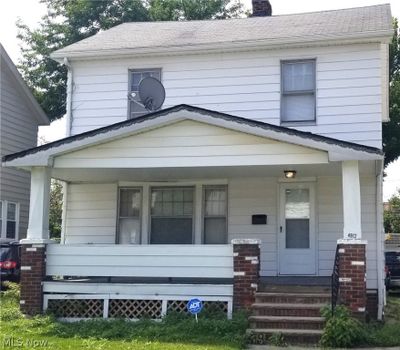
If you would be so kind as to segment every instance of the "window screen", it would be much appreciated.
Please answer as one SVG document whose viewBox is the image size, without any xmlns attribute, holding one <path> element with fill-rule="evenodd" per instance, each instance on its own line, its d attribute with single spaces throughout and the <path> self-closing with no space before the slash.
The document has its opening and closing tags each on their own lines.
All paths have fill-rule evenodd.
<svg viewBox="0 0 400 350">
<path fill-rule="evenodd" d="M 203 224 L 204 244 L 226 244 L 227 238 L 227 194 L 226 187 L 207 186 L 204 190 L 204 222 Z"/>
<path fill-rule="evenodd" d="M 141 69 L 139 70 L 133 70 L 129 71 L 130 76 L 129 83 L 129 113 L 128 118 L 131 119 L 136 118 L 143 115 L 148 113 L 145 107 L 141 105 L 138 91 L 141 80 L 147 77 L 153 77 L 161 81 L 161 69 Z"/>
<path fill-rule="evenodd" d="M 17 216 L 17 204 L 8 202 L 7 205 L 6 234 L 6 238 L 15 238 L 16 236 Z"/>
<path fill-rule="evenodd" d="M 119 190 L 119 211 L 118 234 L 118 238 L 117 240 L 119 244 L 140 244 L 140 235 L 141 231 L 140 227 L 141 223 L 140 221 L 141 209 L 141 190 L 137 188 L 124 188 Z"/>
<path fill-rule="evenodd" d="M 284 122 L 311 121 L 315 121 L 315 88 L 316 84 L 315 67 L 315 60 L 307 60 L 305 61 L 283 62 L 281 66 L 281 82 L 282 86 L 281 105 L 281 121 Z"/>
<path fill-rule="evenodd" d="M 154 188 L 151 192 L 151 233 L 150 242 L 153 244 L 192 244 L 193 240 L 193 214 L 194 192 L 193 188 L 184 187 L 186 188 Z"/>
</svg>

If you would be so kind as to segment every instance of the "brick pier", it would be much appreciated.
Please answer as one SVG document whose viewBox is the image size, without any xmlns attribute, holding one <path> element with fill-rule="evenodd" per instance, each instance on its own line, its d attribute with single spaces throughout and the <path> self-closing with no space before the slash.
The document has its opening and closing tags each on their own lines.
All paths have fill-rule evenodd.
<svg viewBox="0 0 400 350">
<path fill-rule="evenodd" d="M 234 309 L 249 309 L 255 300 L 255 292 L 257 291 L 259 279 L 260 244 L 260 240 L 250 239 L 234 239 L 232 241 L 234 257 L 233 256 L 234 264 L 233 302 Z"/>
<path fill-rule="evenodd" d="M 358 318 L 364 319 L 366 310 L 367 299 L 366 286 L 366 241 L 354 241 L 338 240 L 339 252 L 339 282 L 340 286 L 339 293 L 339 302 L 349 308 L 353 314 Z"/>
<path fill-rule="evenodd" d="M 42 282 L 45 276 L 45 260 L 46 244 L 22 244 L 21 259 L 21 276 L 20 283 L 21 289 L 20 304 L 20 308 L 23 313 L 29 315 L 35 315 L 41 313 L 43 300 L 42 295 Z"/>
</svg>

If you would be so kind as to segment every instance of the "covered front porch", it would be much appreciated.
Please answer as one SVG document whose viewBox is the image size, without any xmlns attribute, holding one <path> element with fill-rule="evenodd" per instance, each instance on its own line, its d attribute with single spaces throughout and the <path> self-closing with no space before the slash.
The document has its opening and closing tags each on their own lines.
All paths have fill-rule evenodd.
<svg viewBox="0 0 400 350">
<path fill-rule="evenodd" d="M 102 317 L 108 317 L 107 304 L 112 300 L 131 300 L 157 301 L 161 314 L 165 313 L 170 302 L 185 301 L 195 295 L 209 302 L 222 302 L 229 316 L 233 307 L 247 307 L 253 302 L 259 276 L 331 276 L 338 239 L 359 243 L 366 239 L 373 243 L 367 247 L 367 283 L 371 289 L 379 289 L 379 261 L 376 230 L 379 225 L 376 212 L 377 178 L 380 174 L 381 155 L 378 150 L 270 125 L 186 107 L 162 112 L 66 139 L 6 159 L 6 165 L 29 169 L 32 175 L 30 219 L 25 252 L 33 258 L 36 253 L 47 254 L 46 264 L 41 269 L 40 284 L 43 279 L 44 308 L 54 299 L 102 300 Z M 48 204 L 51 177 L 65 182 L 62 244 L 50 244 L 48 229 Z M 24 263 L 27 279 L 33 266 Z M 28 292 L 25 302 L 29 304 L 31 297 Z M 289 169 L 294 176 L 286 176 Z"/>
</svg>

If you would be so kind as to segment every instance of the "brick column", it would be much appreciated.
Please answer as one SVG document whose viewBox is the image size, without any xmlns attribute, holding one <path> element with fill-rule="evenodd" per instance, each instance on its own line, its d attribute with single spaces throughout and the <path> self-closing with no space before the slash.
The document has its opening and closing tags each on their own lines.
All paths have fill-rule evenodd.
<svg viewBox="0 0 400 350">
<path fill-rule="evenodd" d="M 234 257 L 233 256 L 234 264 L 233 302 L 234 309 L 249 309 L 255 300 L 255 293 L 257 290 L 259 279 L 260 241 L 253 239 L 234 239 L 232 241 Z"/>
<path fill-rule="evenodd" d="M 338 240 L 339 252 L 339 303 L 348 307 L 356 318 L 365 319 L 365 315 L 367 299 L 366 288 L 366 241 L 356 240 Z"/>
<path fill-rule="evenodd" d="M 20 304 L 20 308 L 23 313 L 29 315 L 33 315 L 40 314 L 42 311 L 43 296 L 42 287 L 42 282 L 45 276 L 45 260 L 46 244 L 22 244 L 21 259 L 21 266 L 20 285 L 21 289 Z"/>
</svg>

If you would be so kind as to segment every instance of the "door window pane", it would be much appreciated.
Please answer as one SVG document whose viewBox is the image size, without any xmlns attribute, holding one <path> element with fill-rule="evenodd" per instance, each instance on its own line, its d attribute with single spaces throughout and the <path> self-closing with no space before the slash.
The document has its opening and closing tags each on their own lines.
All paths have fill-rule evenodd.
<svg viewBox="0 0 400 350">
<path fill-rule="evenodd" d="M 309 189 L 285 189 L 285 213 L 286 235 L 286 248 L 292 248 L 305 249 L 310 247 L 309 237 L 310 211 L 310 196 Z"/>
<path fill-rule="evenodd" d="M 139 244 L 141 231 L 140 225 L 141 205 L 141 190 L 137 188 L 125 188 L 119 190 L 119 211 L 118 234 L 118 244 Z"/>
<path fill-rule="evenodd" d="M 193 240 L 193 188 L 154 188 L 151 193 L 151 236 L 150 241 L 154 244 L 191 244 Z"/>
<path fill-rule="evenodd" d="M 225 187 L 207 186 L 204 191 L 204 244 L 226 244 L 227 238 L 227 192 Z"/>
</svg>

